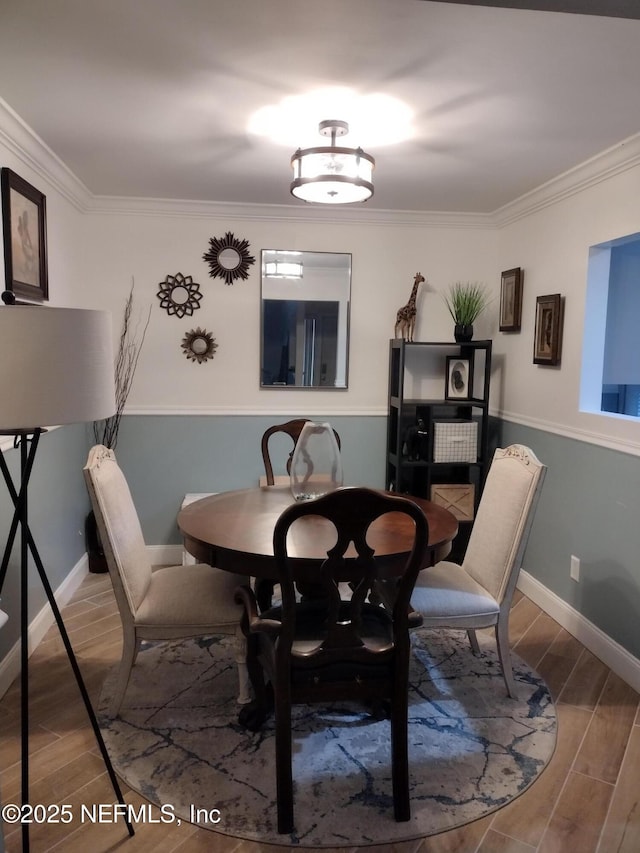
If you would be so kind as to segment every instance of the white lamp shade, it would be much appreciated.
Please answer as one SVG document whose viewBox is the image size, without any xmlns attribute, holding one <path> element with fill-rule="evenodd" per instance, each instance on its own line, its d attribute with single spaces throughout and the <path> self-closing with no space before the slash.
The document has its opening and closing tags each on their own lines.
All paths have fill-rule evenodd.
<svg viewBox="0 0 640 853">
<path fill-rule="evenodd" d="M 0 431 L 29 430 L 41 427 L 103 419 L 115 413 L 114 366 L 110 313 L 94 310 L 8 305 L 0 308 Z"/>
</svg>

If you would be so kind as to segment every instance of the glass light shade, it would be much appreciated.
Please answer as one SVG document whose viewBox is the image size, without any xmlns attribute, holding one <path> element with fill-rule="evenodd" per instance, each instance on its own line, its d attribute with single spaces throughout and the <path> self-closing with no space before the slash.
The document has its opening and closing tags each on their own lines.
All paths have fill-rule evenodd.
<svg viewBox="0 0 640 853">
<path fill-rule="evenodd" d="M 343 485 L 343 477 L 341 457 L 333 429 L 329 423 L 319 423 L 309 422 L 304 425 L 293 453 L 290 472 L 290 479 L 292 495 L 296 501 L 314 499 Z"/>
<path fill-rule="evenodd" d="M 102 419 L 114 414 L 116 409 L 114 389 L 114 367 L 110 313 L 93 310 L 8 305 L 0 308 L 0 431 L 27 430 L 43 427 Z"/>
<path fill-rule="evenodd" d="M 375 164 L 374 159 L 360 148 L 356 149 L 336 147 L 318 147 L 295 151 L 291 161 L 295 179 L 291 185 L 291 193 L 296 197 L 308 202 L 340 204 L 365 201 L 373 195 L 372 175 Z"/>
<path fill-rule="evenodd" d="M 265 276 L 272 278 L 291 278 L 298 279 L 303 277 L 303 265 L 301 261 L 297 262 L 276 260 L 274 261 L 269 261 L 265 263 Z"/>
</svg>

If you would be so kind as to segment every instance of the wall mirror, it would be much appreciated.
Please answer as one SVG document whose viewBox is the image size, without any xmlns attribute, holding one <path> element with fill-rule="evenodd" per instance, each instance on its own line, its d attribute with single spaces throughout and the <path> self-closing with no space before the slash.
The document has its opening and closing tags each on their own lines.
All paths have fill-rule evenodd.
<svg viewBox="0 0 640 853">
<path fill-rule="evenodd" d="M 304 252 L 281 250 L 262 250 L 261 344 L 261 388 L 297 387 L 347 389 L 350 296 L 351 280 L 351 255 L 346 253 Z"/>
</svg>

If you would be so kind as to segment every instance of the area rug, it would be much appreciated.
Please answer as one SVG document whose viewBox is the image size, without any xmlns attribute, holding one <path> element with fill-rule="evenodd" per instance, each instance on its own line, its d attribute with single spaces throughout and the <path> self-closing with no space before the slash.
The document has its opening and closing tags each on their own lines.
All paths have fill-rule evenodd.
<svg viewBox="0 0 640 853">
<path fill-rule="evenodd" d="M 390 773 L 389 723 L 358 708 L 337 704 L 325 707 L 299 706 L 295 711 L 293 751 L 295 790 L 295 832 L 290 836 L 276 833 L 274 730 L 272 718 L 259 733 L 249 733 L 237 725 L 236 676 L 230 639 L 210 638 L 144 646 L 138 657 L 120 715 L 113 720 L 100 711 L 101 728 L 116 770 L 129 786 L 176 817 L 224 834 L 262 842 L 309 847 L 334 847 L 393 843 L 442 832 L 478 818 L 507 804 L 534 782 L 552 756 L 556 740 L 556 715 L 548 690 L 542 679 L 517 657 L 513 664 L 519 699 L 507 698 L 493 639 L 479 632 L 481 655 L 473 657 L 464 631 L 414 632 L 409 711 L 411 794 L 411 821 L 400 823 L 394 821 Z M 104 709 L 115 679 L 115 671 L 106 682 L 100 704 Z"/>
</svg>

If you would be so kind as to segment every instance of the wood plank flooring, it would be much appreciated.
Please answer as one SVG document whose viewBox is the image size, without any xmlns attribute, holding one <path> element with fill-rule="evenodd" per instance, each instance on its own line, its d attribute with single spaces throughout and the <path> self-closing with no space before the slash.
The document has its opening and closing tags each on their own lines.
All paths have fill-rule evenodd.
<svg viewBox="0 0 640 853">
<path fill-rule="evenodd" d="M 414 842 L 356 849 L 368 853 L 527 853 L 636 853 L 640 848 L 640 720 L 639 695 L 527 598 L 517 593 L 511 615 L 511 636 L 515 651 L 545 678 L 556 701 L 559 720 L 558 748 L 548 768 L 528 791 L 502 810 L 456 830 Z M 114 803 L 113 792 L 55 625 L 32 655 L 30 666 L 30 703 L 31 801 L 45 804 L 70 803 L 78 816 L 81 804 Z M 242 841 L 204 830 L 190 824 L 137 823 L 135 837 L 130 839 L 122 822 L 97 824 L 74 822 L 70 824 L 33 825 L 31 833 L 31 853 L 86 853 L 145 853 L 281 853 L 292 848 Z M 62 614 L 92 699 L 96 704 L 103 680 L 121 653 L 121 628 L 108 575 L 89 575 Z M 0 796 L 2 803 L 20 802 L 19 685 L 15 683 L 0 702 Z M 4 825 L 6 853 L 21 851 L 20 830 Z M 147 802 L 122 784 L 126 802 L 141 806 Z M 161 813 L 154 806 L 151 813 L 158 821 Z"/>
</svg>

